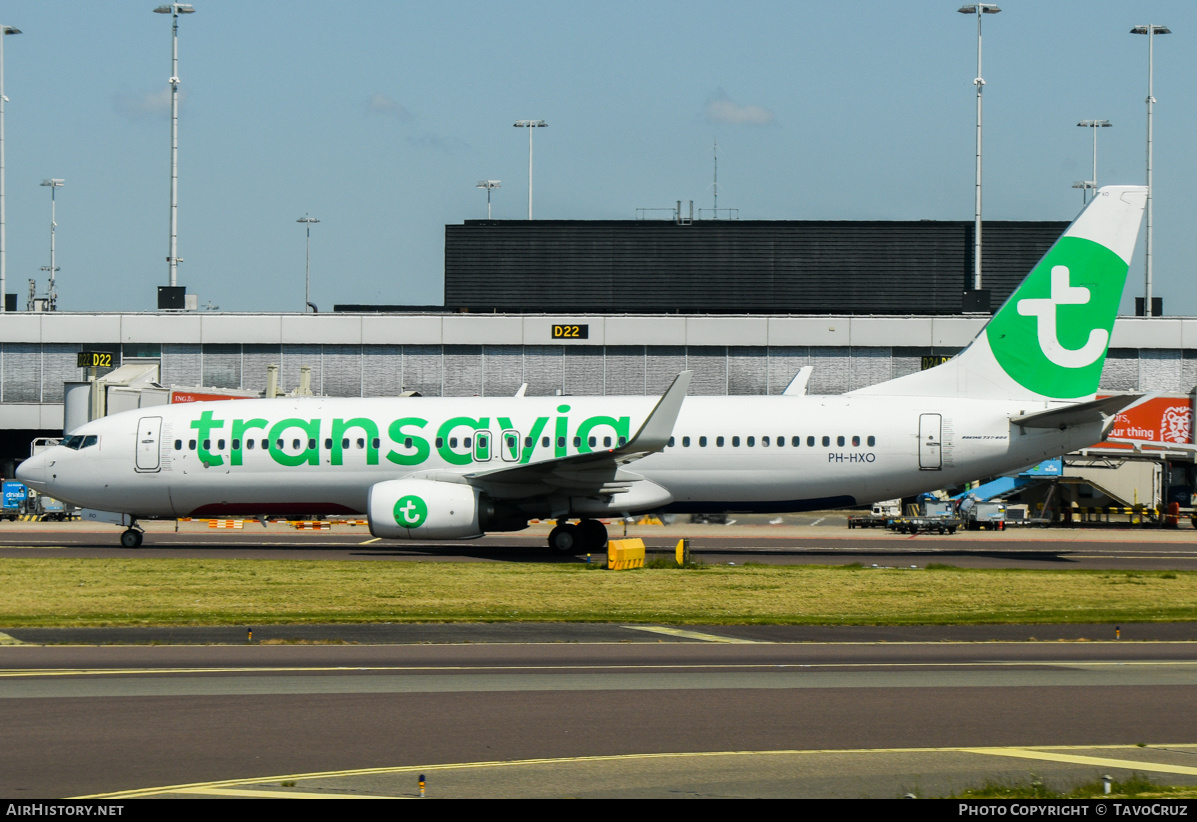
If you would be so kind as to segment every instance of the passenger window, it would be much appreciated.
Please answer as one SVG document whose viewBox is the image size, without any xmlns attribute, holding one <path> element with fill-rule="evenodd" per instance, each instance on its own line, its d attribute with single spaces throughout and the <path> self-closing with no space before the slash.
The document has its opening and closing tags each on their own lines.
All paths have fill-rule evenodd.
<svg viewBox="0 0 1197 822">
<path fill-rule="evenodd" d="M 801 447 L 802 438 L 799 436 L 793 436 L 791 439 L 791 447 Z"/>
<path fill-rule="evenodd" d="M 816 443 L 816 438 L 813 436 L 807 436 L 807 447 L 814 447 Z"/>
<path fill-rule="evenodd" d="M 240 439 L 232 439 L 232 450 L 236 451 L 240 450 Z"/>
<path fill-rule="evenodd" d="M 174 450 L 182 450 L 182 441 L 180 440 L 175 440 L 174 445 Z"/>
<path fill-rule="evenodd" d="M 225 444 L 226 440 L 221 439 L 219 440 L 218 441 L 218 450 L 223 451 L 225 450 Z"/>
<path fill-rule="evenodd" d="M 684 436 L 682 442 L 683 447 L 690 447 L 690 437 L 688 436 Z"/>
<path fill-rule="evenodd" d="M 825 448 L 830 446 L 830 436 L 822 436 L 822 444 Z"/>
<path fill-rule="evenodd" d="M 750 436 L 746 438 L 746 443 L 748 447 L 754 447 L 755 443 L 755 437 Z"/>
<path fill-rule="evenodd" d="M 196 440 L 189 440 L 188 447 L 189 450 L 194 451 L 196 450 Z"/>
<path fill-rule="evenodd" d="M 770 438 L 767 436 L 762 436 L 761 443 L 762 447 L 768 447 Z"/>
<path fill-rule="evenodd" d="M 732 436 L 732 447 L 739 447 L 740 443 L 740 436 Z"/>
<path fill-rule="evenodd" d="M 699 447 L 707 447 L 707 436 L 700 436 L 699 441 Z"/>
<path fill-rule="evenodd" d="M 675 441 L 675 437 L 671 436 L 667 444 L 667 447 L 674 447 Z"/>
<path fill-rule="evenodd" d="M 463 439 L 463 444 L 464 448 L 468 449 L 472 448 L 472 438 L 468 437 Z"/>
<path fill-rule="evenodd" d="M 509 435 L 506 439 L 507 445 L 508 448 L 514 450 L 517 446 L 517 438 Z"/>
<path fill-rule="evenodd" d="M 325 450 L 332 450 L 333 442 L 331 438 L 326 438 L 324 442 L 324 446 Z"/>
<path fill-rule="evenodd" d="M 435 440 L 435 446 L 438 450 L 443 447 L 443 442 L 444 442 L 442 437 L 437 437 Z"/>
<path fill-rule="evenodd" d="M 627 441 L 626 438 L 621 436 L 618 441 L 619 446 L 621 447 L 625 445 Z"/>
<path fill-rule="evenodd" d="M 842 448 L 845 444 L 845 437 L 841 435 L 837 437 L 837 445 Z"/>
<path fill-rule="evenodd" d="M 542 436 L 542 447 L 550 447 L 551 443 L 551 439 L 547 436 Z"/>
<path fill-rule="evenodd" d="M 876 441 L 874 436 L 870 435 L 867 439 L 867 444 L 870 448 L 874 446 Z"/>
<path fill-rule="evenodd" d="M 608 436 L 604 438 L 604 447 L 611 447 L 612 443 L 612 438 Z"/>
<path fill-rule="evenodd" d="M 860 443 L 860 436 L 852 436 L 852 445 L 855 447 L 859 447 Z"/>
<path fill-rule="evenodd" d="M 410 449 L 413 445 L 413 438 L 407 437 L 404 442 L 404 447 Z"/>
<path fill-rule="evenodd" d="M 365 442 L 364 438 L 357 438 L 356 444 L 358 449 L 365 449 Z"/>
<path fill-rule="evenodd" d="M 246 441 L 246 446 L 247 450 L 253 450 L 255 446 L 255 441 L 251 439 Z"/>
<path fill-rule="evenodd" d="M 597 437 L 592 436 L 588 438 L 588 443 L 589 447 L 593 448 L 597 446 Z"/>
<path fill-rule="evenodd" d="M 372 439 L 372 447 L 377 450 L 380 446 L 380 438 L 376 437 Z"/>
<path fill-rule="evenodd" d="M 314 438 L 310 438 L 308 441 L 308 450 L 316 450 L 317 446 L 317 440 Z"/>
<path fill-rule="evenodd" d="M 456 448 L 458 443 L 457 437 L 450 437 L 448 441 L 450 448 Z"/>
<path fill-rule="evenodd" d="M 203 449 L 207 451 L 211 451 L 211 440 L 206 438 L 203 442 Z"/>
<path fill-rule="evenodd" d="M 724 437 L 719 435 L 716 439 L 716 447 L 724 447 Z"/>
<path fill-rule="evenodd" d="M 573 444 L 575 448 L 581 447 L 581 438 L 577 436 L 573 437 Z"/>
<path fill-rule="evenodd" d="M 566 437 L 557 437 L 557 448 L 564 448 L 566 445 Z"/>
</svg>

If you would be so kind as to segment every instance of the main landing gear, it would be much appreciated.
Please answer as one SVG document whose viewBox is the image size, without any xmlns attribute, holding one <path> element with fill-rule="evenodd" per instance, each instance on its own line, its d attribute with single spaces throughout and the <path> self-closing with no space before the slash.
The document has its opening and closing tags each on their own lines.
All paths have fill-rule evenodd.
<svg viewBox="0 0 1197 822">
<path fill-rule="evenodd" d="M 548 547 L 555 553 L 566 555 L 605 552 L 607 546 L 608 536 L 606 528 L 602 523 L 596 520 L 584 519 L 574 526 L 562 518 L 550 533 L 548 539 Z"/>
</svg>

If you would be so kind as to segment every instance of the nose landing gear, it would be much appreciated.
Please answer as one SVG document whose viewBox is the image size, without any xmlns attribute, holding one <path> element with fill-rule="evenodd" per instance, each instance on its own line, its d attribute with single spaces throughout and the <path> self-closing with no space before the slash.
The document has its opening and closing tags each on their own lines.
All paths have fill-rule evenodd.
<svg viewBox="0 0 1197 822">
<path fill-rule="evenodd" d="M 144 532 L 136 525 L 135 519 L 130 525 L 128 529 L 123 532 L 120 537 L 121 545 L 126 548 L 137 548 L 142 544 Z"/>
</svg>

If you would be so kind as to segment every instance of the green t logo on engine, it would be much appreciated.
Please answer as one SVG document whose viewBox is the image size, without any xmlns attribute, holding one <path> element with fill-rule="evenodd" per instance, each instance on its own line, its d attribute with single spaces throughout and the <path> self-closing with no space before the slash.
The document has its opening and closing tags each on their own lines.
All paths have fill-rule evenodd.
<svg viewBox="0 0 1197 822">
<path fill-rule="evenodd" d="M 413 495 L 402 496 L 396 503 L 393 510 L 396 523 L 400 526 L 409 529 L 418 527 L 426 520 L 428 511 L 426 503 L 420 497 Z"/>
</svg>

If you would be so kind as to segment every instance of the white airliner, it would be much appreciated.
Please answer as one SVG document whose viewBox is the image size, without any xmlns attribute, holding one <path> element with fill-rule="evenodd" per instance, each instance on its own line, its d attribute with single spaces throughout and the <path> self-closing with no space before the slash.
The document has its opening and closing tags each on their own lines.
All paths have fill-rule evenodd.
<svg viewBox="0 0 1197 822">
<path fill-rule="evenodd" d="M 186 404 L 123 413 L 88 422 L 55 447 L 24 461 L 16 475 L 39 492 L 86 508 L 90 518 L 125 525 L 121 543 L 132 548 L 142 542 L 138 519 L 201 516 L 365 514 L 376 537 L 422 540 L 457 539 L 523 529 L 531 518 L 558 520 L 548 545 L 559 552 L 601 550 L 607 537 L 599 518 L 649 511 L 704 512 L 778 512 L 832 508 L 909 495 L 1010 471 L 1102 440 L 1120 410 L 1138 397 L 1094 398 L 1144 207 L 1145 187 L 1104 187 L 965 350 L 943 365 L 837 396 L 808 396 L 794 386 L 778 397 L 686 397 L 691 372 L 680 372 L 663 397 L 283 398 Z"/>
</svg>

